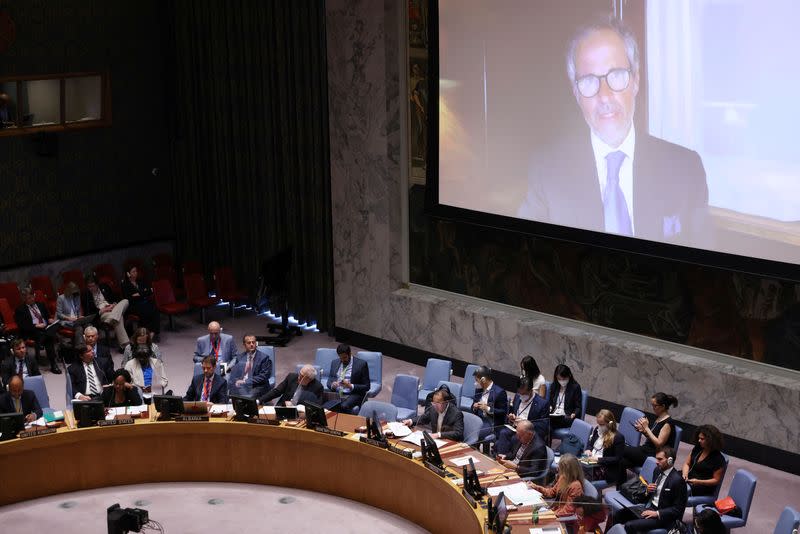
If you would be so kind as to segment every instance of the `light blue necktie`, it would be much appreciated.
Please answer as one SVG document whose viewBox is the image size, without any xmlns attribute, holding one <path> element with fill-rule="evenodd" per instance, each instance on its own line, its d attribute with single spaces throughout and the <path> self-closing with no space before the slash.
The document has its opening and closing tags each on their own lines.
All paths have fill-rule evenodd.
<svg viewBox="0 0 800 534">
<path fill-rule="evenodd" d="M 619 185 L 619 171 L 626 156 L 625 152 L 619 151 L 609 153 L 606 157 L 607 163 L 607 179 L 605 189 L 603 196 L 605 227 L 606 232 L 614 233 L 627 236 L 632 236 L 632 226 L 625 197 Z"/>
</svg>

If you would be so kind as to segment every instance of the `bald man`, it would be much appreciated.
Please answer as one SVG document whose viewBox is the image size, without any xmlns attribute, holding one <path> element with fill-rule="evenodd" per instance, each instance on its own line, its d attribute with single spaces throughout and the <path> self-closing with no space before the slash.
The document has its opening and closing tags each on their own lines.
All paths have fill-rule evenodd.
<svg viewBox="0 0 800 534">
<path fill-rule="evenodd" d="M 5 413 L 24 413 L 26 422 L 32 422 L 41 417 L 43 412 L 37 399 L 33 391 L 24 389 L 24 380 L 19 375 L 14 375 L 10 380 L 8 384 L 8 392 L 0 395 L 0 412 Z"/>
<path fill-rule="evenodd" d="M 295 406 L 305 401 L 309 401 L 317 404 L 321 404 L 323 395 L 324 387 L 317 379 L 316 369 L 311 365 L 306 365 L 301 368 L 299 373 L 289 373 L 282 382 L 258 399 L 261 404 L 266 404 L 274 399 L 278 399 L 276 405 L 283 406 Z"/>
<path fill-rule="evenodd" d="M 196 350 L 193 359 L 195 363 L 202 362 L 204 357 L 210 355 L 215 357 L 218 363 L 223 363 L 228 364 L 236 360 L 236 346 L 232 335 L 222 333 L 222 325 L 218 321 L 213 321 L 208 324 L 208 334 L 197 338 Z"/>
</svg>

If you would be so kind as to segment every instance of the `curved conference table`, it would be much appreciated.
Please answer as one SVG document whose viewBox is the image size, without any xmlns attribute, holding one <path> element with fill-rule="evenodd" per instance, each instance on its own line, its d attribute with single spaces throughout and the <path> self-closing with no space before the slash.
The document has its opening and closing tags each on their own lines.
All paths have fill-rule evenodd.
<svg viewBox="0 0 800 534">
<path fill-rule="evenodd" d="M 134 424 L 78 429 L 63 427 L 57 433 L 0 443 L 0 469 L 5 483 L 0 486 L 0 505 L 56 494 L 110 486 L 145 483 L 187 481 L 250 483 L 288 487 L 330 494 L 350 499 L 397 514 L 432 532 L 482 533 L 486 511 L 481 508 L 473 509 L 450 478 L 442 478 L 425 468 L 420 462 L 359 442 L 351 437 L 337 437 L 298 427 L 260 425 L 227 421 L 223 418 L 212 418 L 207 422 L 154 422 L 138 418 Z"/>
</svg>

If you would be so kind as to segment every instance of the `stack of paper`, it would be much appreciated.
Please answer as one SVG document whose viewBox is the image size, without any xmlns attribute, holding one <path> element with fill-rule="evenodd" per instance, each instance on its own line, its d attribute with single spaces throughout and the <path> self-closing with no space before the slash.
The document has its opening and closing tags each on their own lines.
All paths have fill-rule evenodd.
<svg viewBox="0 0 800 534">
<path fill-rule="evenodd" d="M 402 423 L 398 422 L 387 422 L 388 431 L 392 433 L 396 437 L 401 438 L 407 436 L 411 434 L 411 430 L 407 426 Z"/>
<path fill-rule="evenodd" d="M 220 414 L 233 412 L 233 404 L 213 404 L 208 412 L 212 415 L 220 415 Z"/>
<path fill-rule="evenodd" d="M 494 486 L 487 489 L 490 496 L 497 496 L 500 492 L 504 492 L 505 497 L 509 499 L 514 504 L 518 506 L 525 506 L 544 503 L 541 494 L 537 491 L 529 488 L 525 482 L 519 482 L 501 486 Z"/>
<path fill-rule="evenodd" d="M 402 438 L 402 442 L 403 441 L 409 442 L 421 447 L 421 441 L 424 439 L 422 431 L 415 431 Z M 444 446 L 448 443 L 442 440 L 434 439 L 434 441 L 439 448 Z"/>
</svg>

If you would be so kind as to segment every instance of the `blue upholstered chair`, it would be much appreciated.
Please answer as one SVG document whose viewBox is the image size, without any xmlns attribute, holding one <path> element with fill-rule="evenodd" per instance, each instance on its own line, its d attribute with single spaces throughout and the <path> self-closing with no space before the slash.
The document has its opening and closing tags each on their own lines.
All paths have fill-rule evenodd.
<svg viewBox="0 0 800 534">
<path fill-rule="evenodd" d="M 479 432 L 482 426 L 482 419 L 478 416 L 470 412 L 463 412 L 464 422 L 464 443 L 473 446 L 478 443 L 479 437 Z"/>
<path fill-rule="evenodd" d="M 742 517 L 740 518 L 725 515 L 721 516 L 723 524 L 727 530 L 744 527 L 746 525 L 757 481 L 756 477 L 748 471 L 740 468 L 736 473 L 730 487 L 728 494 L 742 511 Z M 695 514 L 700 512 L 704 507 L 711 507 L 714 505 L 700 505 L 695 508 Z"/>
<path fill-rule="evenodd" d="M 466 368 L 461 393 L 460 402 L 459 406 L 461 410 L 470 411 L 473 403 L 473 398 L 476 388 L 475 386 L 474 373 L 480 366 L 475 364 L 469 364 Z"/>
<path fill-rule="evenodd" d="M 676 454 L 680 443 L 682 439 L 682 431 L 683 433 L 682 427 L 674 423 L 674 427 L 675 437 L 673 443 L 674 443 L 674 447 Z M 634 472 L 638 474 L 641 473 L 642 467 L 633 467 Z M 677 457 L 676 459 L 676 465 L 677 463 Z"/>
<path fill-rule="evenodd" d="M 415 376 L 403 374 L 398 374 L 395 378 L 392 391 L 391 403 L 397 407 L 397 420 L 401 421 L 405 419 L 413 418 L 417 413 L 418 404 L 417 403 L 417 397 L 419 386 L 419 378 Z"/>
<path fill-rule="evenodd" d="M 429 358 L 426 365 L 426 369 L 423 377 L 422 386 L 418 394 L 418 404 L 424 404 L 426 398 L 437 386 L 441 381 L 448 381 L 452 371 L 452 362 L 448 360 Z"/>
<path fill-rule="evenodd" d="M 328 390 L 327 385 L 327 375 L 330 371 L 332 361 L 339 359 L 335 349 L 331 348 L 317 348 L 315 355 L 315 359 L 314 366 L 317 368 L 322 370 L 322 374 L 318 376 L 318 380 L 322 383 L 326 390 Z"/>
<path fill-rule="evenodd" d="M 256 351 L 266 354 L 269 358 L 271 362 L 271 373 L 269 379 L 269 385 L 267 390 L 274 388 L 276 383 L 276 371 L 275 350 L 275 346 L 264 345 L 266 346 L 258 346 Z"/>
<path fill-rule="evenodd" d="M 564 429 L 568 431 L 566 435 L 570 433 L 576 436 L 583 444 L 583 451 L 587 448 L 589 439 L 591 432 L 591 425 L 583 420 L 575 418 L 573 421 L 569 429 Z M 557 465 L 552 463 L 552 469 L 557 469 Z"/>
<path fill-rule="evenodd" d="M 24 381 L 24 388 L 33 391 L 41 409 L 50 408 L 50 402 L 43 376 L 38 375 L 36 376 L 29 376 Z"/>
<path fill-rule="evenodd" d="M 621 415 L 618 427 L 618 431 L 622 434 L 625 439 L 625 444 L 632 447 L 639 446 L 641 441 L 641 435 L 637 429 L 633 426 L 633 423 L 644 416 L 644 412 L 630 407 L 625 407 Z"/>
<path fill-rule="evenodd" d="M 457 406 L 461 395 L 462 384 L 448 381 L 444 380 L 440 380 L 436 385 L 435 389 L 437 389 L 443 385 L 447 385 L 450 392 L 455 399 L 456 406 Z"/>
<path fill-rule="evenodd" d="M 544 485 L 546 483 L 551 470 L 550 471 L 550 466 L 552 466 L 555 456 L 554 451 L 550 447 L 546 447 L 546 453 L 547 455 L 545 463 L 546 468 L 540 473 L 536 476 L 532 477 L 522 477 L 523 480 L 530 481 L 540 485 Z"/>
<path fill-rule="evenodd" d="M 800 528 L 800 513 L 792 507 L 789 506 L 785 507 L 780 516 L 777 524 L 772 534 L 791 534 L 796 533 L 798 528 Z"/>
<path fill-rule="evenodd" d="M 379 394 L 382 388 L 382 353 L 380 352 L 359 351 L 355 356 L 367 362 L 368 366 L 370 382 L 370 387 L 366 397 L 373 398 Z"/>
<path fill-rule="evenodd" d="M 361 405 L 358 415 L 365 417 L 372 417 L 373 412 L 378 416 L 379 420 L 384 420 L 388 422 L 392 422 L 397 420 L 397 408 L 392 404 L 381 401 L 369 400 Z"/>
</svg>

